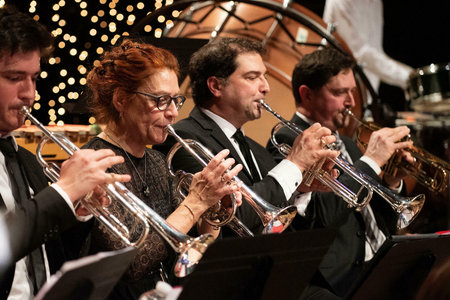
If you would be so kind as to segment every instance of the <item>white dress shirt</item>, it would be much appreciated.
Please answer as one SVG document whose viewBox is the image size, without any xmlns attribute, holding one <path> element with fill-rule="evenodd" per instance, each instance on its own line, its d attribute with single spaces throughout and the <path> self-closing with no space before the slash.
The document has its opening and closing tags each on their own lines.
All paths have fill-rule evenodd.
<svg viewBox="0 0 450 300">
<path fill-rule="evenodd" d="M 14 278 L 8 298 L 8 300 L 14 300 L 33 299 L 33 293 L 32 284 L 28 276 L 27 263 L 27 256 L 16 262 Z M 6 209 L 5 213 L 15 210 L 15 201 L 12 192 L 12 185 L 6 166 L 5 157 L 0 150 L 0 193 L 5 203 Z M 68 196 L 58 185 L 54 184 L 52 186 L 63 198 L 76 216 L 73 205 Z M 44 256 L 44 261 L 46 276 L 48 280 L 50 273 L 44 245 L 42 245 L 42 252 Z M 18 146 L 16 140 L 12 136 L 13 145 L 16 151 L 18 151 Z M 30 195 L 34 195 L 34 191 L 30 187 L 29 189 Z M 0 134 L 0 138 L 6 138 L 10 135 L 2 136 Z M 82 216 L 79 220 L 85 220 Z"/>
</svg>

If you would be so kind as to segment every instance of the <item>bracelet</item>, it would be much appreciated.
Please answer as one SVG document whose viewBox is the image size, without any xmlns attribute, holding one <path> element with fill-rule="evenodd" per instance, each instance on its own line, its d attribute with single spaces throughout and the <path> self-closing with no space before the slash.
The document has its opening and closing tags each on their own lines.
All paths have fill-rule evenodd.
<svg viewBox="0 0 450 300">
<path fill-rule="evenodd" d="M 190 213 L 192 216 L 194 222 L 195 224 L 196 220 L 193 210 L 188 206 L 184 204 L 180 204 L 180 206 L 182 206 L 186 208 Z"/>
</svg>

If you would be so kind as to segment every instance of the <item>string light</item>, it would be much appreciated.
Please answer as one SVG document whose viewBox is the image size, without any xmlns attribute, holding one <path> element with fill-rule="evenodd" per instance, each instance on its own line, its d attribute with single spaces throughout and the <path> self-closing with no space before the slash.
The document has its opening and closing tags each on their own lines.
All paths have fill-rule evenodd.
<svg viewBox="0 0 450 300">
<path fill-rule="evenodd" d="M 81 100 L 86 100 L 81 92 L 85 89 L 87 73 L 98 60 L 101 55 L 124 36 L 129 36 L 133 26 L 153 10 L 175 2 L 168 0 L 164 1 L 158 0 L 149 3 L 142 1 L 131 4 L 127 1 L 111 0 L 76 0 L 72 1 L 56 0 L 41 1 L 31 0 L 27 9 L 33 18 L 46 26 L 55 38 L 55 50 L 52 57 L 48 58 L 48 63 L 43 64 L 37 88 L 44 96 L 37 94 L 33 108 L 44 123 L 61 125 L 67 122 L 74 122 L 71 118 L 75 118 L 65 106 L 69 103 L 76 103 Z M 162 28 L 167 25 L 172 27 L 173 23 L 172 18 L 176 18 L 181 12 L 173 11 L 170 16 L 158 18 L 158 25 L 145 25 L 144 31 L 156 37 L 162 37 Z M 76 122 L 94 124 L 97 120 L 87 114 L 78 118 Z M 5 0 L 0 0 L 0 6 L 4 5 Z"/>
</svg>

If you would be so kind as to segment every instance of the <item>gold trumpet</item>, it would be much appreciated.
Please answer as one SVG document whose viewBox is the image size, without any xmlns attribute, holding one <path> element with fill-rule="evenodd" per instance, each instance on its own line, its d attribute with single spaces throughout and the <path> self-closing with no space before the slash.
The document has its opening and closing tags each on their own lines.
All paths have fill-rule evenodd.
<svg viewBox="0 0 450 300">
<path fill-rule="evenodd" d="M 341 197 L 352 207 L 359 211 L 369 203 L 373 192 L 377 193 L 385 200 L 386 200 L 398 215 L 397 224 L 397 228 L 400 229 L 407 227 L 416 217 L 422 208 L 426 197 L 422 194 L 412 197 L 403 197 L 396 194 L 376 181 L 376 180 L 358 170 L 341 156 L 330 160 L 354 180 L 362 186 L 357 193 L 353 193 L 350 189 L 326 172 L 321 169 L 321 164 L 312 168 L 306 172 L 305 176 L 311 178 L 315 178 L 330 188 L 337 195 Z M 260 103 L 263 108 L 272 114 L 282 122 L 276 126 L 277 130 L 272 130 L 272 143 L 277 147 L 281 154 L 286 156 L 289 152 L 291 148 L 288 144 L 277 144 L 275 136 L 279 129 L 285 126 L 298 135 L 304 132 L 293 123 L 288 121 L 272 109 L 261 98 Z M 367 196 L 360 202 L 358 198 L 363 188 L 367 190 Z M 326 149 L 332 149 L 332 146 L 326 145 Z"/>
<path fill-rule="evenodd" d="M 404 149 L 411 154 L 415 161 L 414 164 L 402 159 L 401 153 L 395 153 L 383 167 L 383 171 L 387 174 L 395 176 L 400 169 L 404 170 L 409 175 L 413 177 L 422 185 L 429 189 L 430 191 L 439 193 L 446 189 L 447 187 L 450 170 L 450 164 L 425 150 L 415 146 L 411 148 Z M 351 110 L 346 109 L 343 115 L 348 115 L 358 122 L 361 125 L 357 127 L 356 136 L 359 146 L 364 149 L 367 149 L 367 144 L 362 141 L 362 129 L 365 128 L 372 132 L 381 129 L 379 125 L 362 120 L 356 117 Z M 409 135 L 406 139 L 410 139 Z"/>
<path fill-rule="evenodd" d="M 244 199 L 250 204 L 260 218 L 264 227 L 262 234 L 275 233 L 281 233 L 290 225 L 297 212 L 296 207 L 291 205 L 284 208 L 278 208 L 264 200 L 247 186 L 243 181 L 236 176 L 232 178 L 232 184 L 238 184 L 241 186 L 240 190 Z M 170 124 L 166 128 L 169 134 L 170 134 L 179 142 L 173 146 L 171 150 L 175 147 L 183 147 L 204 167 L 206 167 L 208 163 L 214 156 L 209 150 L 197 141 L 189 140 L 187 141 L 181 138 L 175 131 Z M 234 213 L 229 219 L 234 220 L 232 224 L 234 225 L 235 221 L 239 221 L 235 218 Z M 170 156 L 170 164 L 172 158 Z M 169 161 L 169 155 L 167 157 Z"/>
<path fill-rule="evenodd" d="M 179 255 L 173 271 L 177 277 L 183 277 L 191 273 L 207 248 L 214 240 L 213 236 L 209 234 L 202 235 L 196 238 L 190 237 L 176 230 L 172 227 L 160 216 L 130 191 L 122 183 L 116 182 L 115 183 L 103 185 L 103 189 L 110 200 L 115 204 L 123 206 L 125 211 L 133 216 L 136 221 L 130 229 L 119 220 L 120 218 L 110 213 L 107 207 L 98 207 L 87 201 L 83 201 L 83 206 L 97 218 L 109 231 L 120 239 L 128 246 L 139 247 L 145 240 L 149 232 L 150 225 L 158 232 Z M 44 169 L 44 173 L 55 183 L 59 178 L 59 168 L 55 163 L 48 164 L 42 157 L 42 149 L 47 142 L 51 140 L 63 149 L 71 157 L 79 148 L 74 144 L 64 135 L 51 132 L 31 114 L 28 108 L 24 106 L 21 112 L 44 133 L 44 135 L 37 147 L 36 153 L 38 161 Z M 134 227 L 140 225 L 143 229 L 139 236 L 130 235 Z"/>
</svg>

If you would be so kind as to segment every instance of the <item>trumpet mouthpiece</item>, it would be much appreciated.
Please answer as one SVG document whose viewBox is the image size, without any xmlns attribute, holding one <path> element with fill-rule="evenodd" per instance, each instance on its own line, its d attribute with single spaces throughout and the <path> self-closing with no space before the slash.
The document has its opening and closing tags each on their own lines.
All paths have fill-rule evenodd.
<svg viewBox="0 0 450 300">
<path fill-rule="evenodd" d="M 344 116 L 348 116 L 346 115 L 350 116 L 354 116 L 353 112 L 348 108 L 346 108 L 343 112 Z"/>
<path fill-rule="evenodd" d="M 21 110 L 21 113 L 26 116 L 26 115 L 30 113 L 29 108 L 30 107 L 24 106 L 23 106 Z"/>
</svg>

